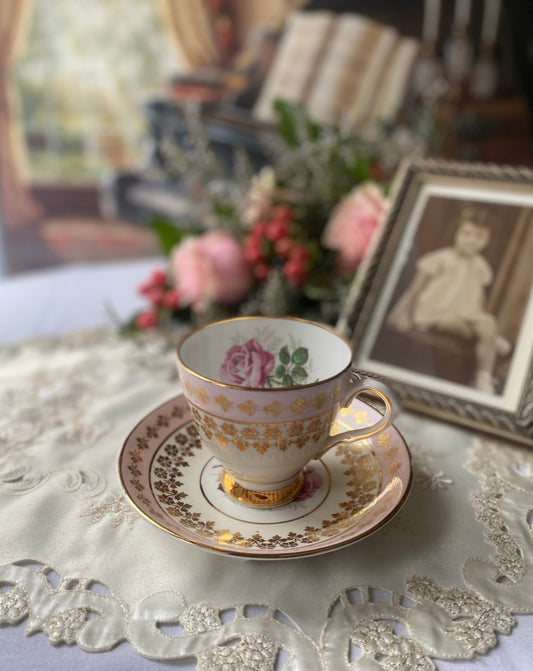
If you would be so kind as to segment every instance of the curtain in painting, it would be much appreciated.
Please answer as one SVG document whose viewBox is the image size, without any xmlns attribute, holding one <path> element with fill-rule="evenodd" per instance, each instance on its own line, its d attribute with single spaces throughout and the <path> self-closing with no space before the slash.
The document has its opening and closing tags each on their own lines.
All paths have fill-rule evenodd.
<svg viewBox="0 0 533 671">
<path fill-rule="evenodd" d="M 290 13 L 304 6 L 308 0 L 160 0 L 164 15 L 179 49 L 191 69 L 215 66 L 227 66 L 253 42 L 256 31 L 260 30 L 276 32 L 280 29 Z"/>
<path fill-rule="evenodd" d="M 21 226 L 35 219 L 39 214 L 39 208 L 34 202 L 24 182 L 22 170 L 22 142 L 16 116 L 16 107 L 10 84 L 10 70 L 20 50 L 27 17 L 31 7 L 31 0 L 0 0 L 0 211 L 3 225 L 8 228 Z"/>
<path fill-rule="evenodd" d="M 202 0 L 159 0 L 166 20 L 171 29 L 171 33 L 186 63 L 193 69 L 211 66 L 219 64 L 220 54 L 214 41 L 210 12 L 211 4 Z"/>
</svg>

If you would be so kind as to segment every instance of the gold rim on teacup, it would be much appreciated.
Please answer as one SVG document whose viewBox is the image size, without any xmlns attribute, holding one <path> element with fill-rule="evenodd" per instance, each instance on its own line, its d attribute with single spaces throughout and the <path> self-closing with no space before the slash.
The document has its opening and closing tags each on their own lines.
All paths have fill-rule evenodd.
<svg viewBox="0 0 533 671">
<path fill-rule="evenodd" d="M 180 355 L 180 351 L 187 341 L 199 333 L 212 327 L 226 324 L 227 323 L 236 322 L 269 320 L 298 322 L 304 324 L 314 327 L 318 327 L 334 336 L 343 342 L 351 351 L 351 344 L 346 338 L 327 325 L 311 321 L 300 317 L 282 316 L 269 317 L 265 316 L 244 316 L 240 317 L 229 318 L 206 324 L 196 328 L 185 335 L 177 347 L 176 354 L 178 360 L 183 367 L 185 369 L 196 378 L 224 388 L 257 392 L 271 392 L 273 389 L 256 387 L 236 385 L 219 381 L 211 377 L 205 376 L 191 369 L 183 360 Z M 331 376 L 317 381 L 293 386 L 284 387 L 282 391 L 288 391 L 317 386 L 326 382 L 332 381 L 346 373 L 352 366 L 351 360 L 342 370 Z"/>
</svg>

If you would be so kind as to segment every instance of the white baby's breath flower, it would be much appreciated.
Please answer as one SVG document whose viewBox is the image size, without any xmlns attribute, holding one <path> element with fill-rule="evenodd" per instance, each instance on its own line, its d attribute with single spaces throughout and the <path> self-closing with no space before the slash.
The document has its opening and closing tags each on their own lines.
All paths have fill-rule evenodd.
<svg viewBox="0 0 533 671">
<path fill-rule="evenodd" d="M 242 221 L 247 226 L 251 226 L 261 215 L 271 202 L 276 191 L 276 177 L 274 169 L 270 166 L 265 166 L 252 178 L 249 191 L 247 195 L 247 203 L 242 215 Z"/>
</svg>

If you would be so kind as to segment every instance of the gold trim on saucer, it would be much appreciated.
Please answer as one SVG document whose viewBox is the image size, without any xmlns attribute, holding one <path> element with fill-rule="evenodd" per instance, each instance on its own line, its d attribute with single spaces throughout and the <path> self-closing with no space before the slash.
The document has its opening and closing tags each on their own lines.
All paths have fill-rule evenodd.
<svg viewBox="0 0 533 671">
<path fill-rule="evenodd" d="M 228 496 L 242 504 L 258 508 L 260 507 L 269 508 L 281 506 L 293 500 L 301 490 L 304 484 L 305 480 L 302 470 L 294 481 L 282 488 L 271 490 L 255 490 L 246 488 L 236 482 L 225 469 L 220 483 Z"/>
</svg>

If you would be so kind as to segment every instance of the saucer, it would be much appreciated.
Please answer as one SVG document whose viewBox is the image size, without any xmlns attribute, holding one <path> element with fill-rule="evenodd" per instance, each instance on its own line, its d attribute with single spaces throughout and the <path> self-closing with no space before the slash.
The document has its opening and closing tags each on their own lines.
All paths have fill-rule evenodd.
<svg viewBox="0 0 533 671">
<path fill-rule="evenodd" d="M 397 430 L 391 426 L 374 438 L 335 446 L 319 460 L 313 460 L 304 468 L 305 484 L 297 498 L 290 503 L 275 509 L 264 509 L 245 506 L 229 498 L 221 486 L 222 465 L 203 447 L 184 396 L 179 395 L 154 410 L 141 420 L 126 439 L 119 457 L 119 474 L 126 497 L 137 511 L 156 526 L 186 542 L 216 553 L 263 560 L 308 556 L 329 552 L 360 540 L 386 524 L 399 510 L 407 498 L 412 480 L 411 458 L 407 445 Z M 358 399 L 337 415 L 332 431 L 338 432 L 374 423 L 379 415 L 372 407 Z"/>
</svg>

